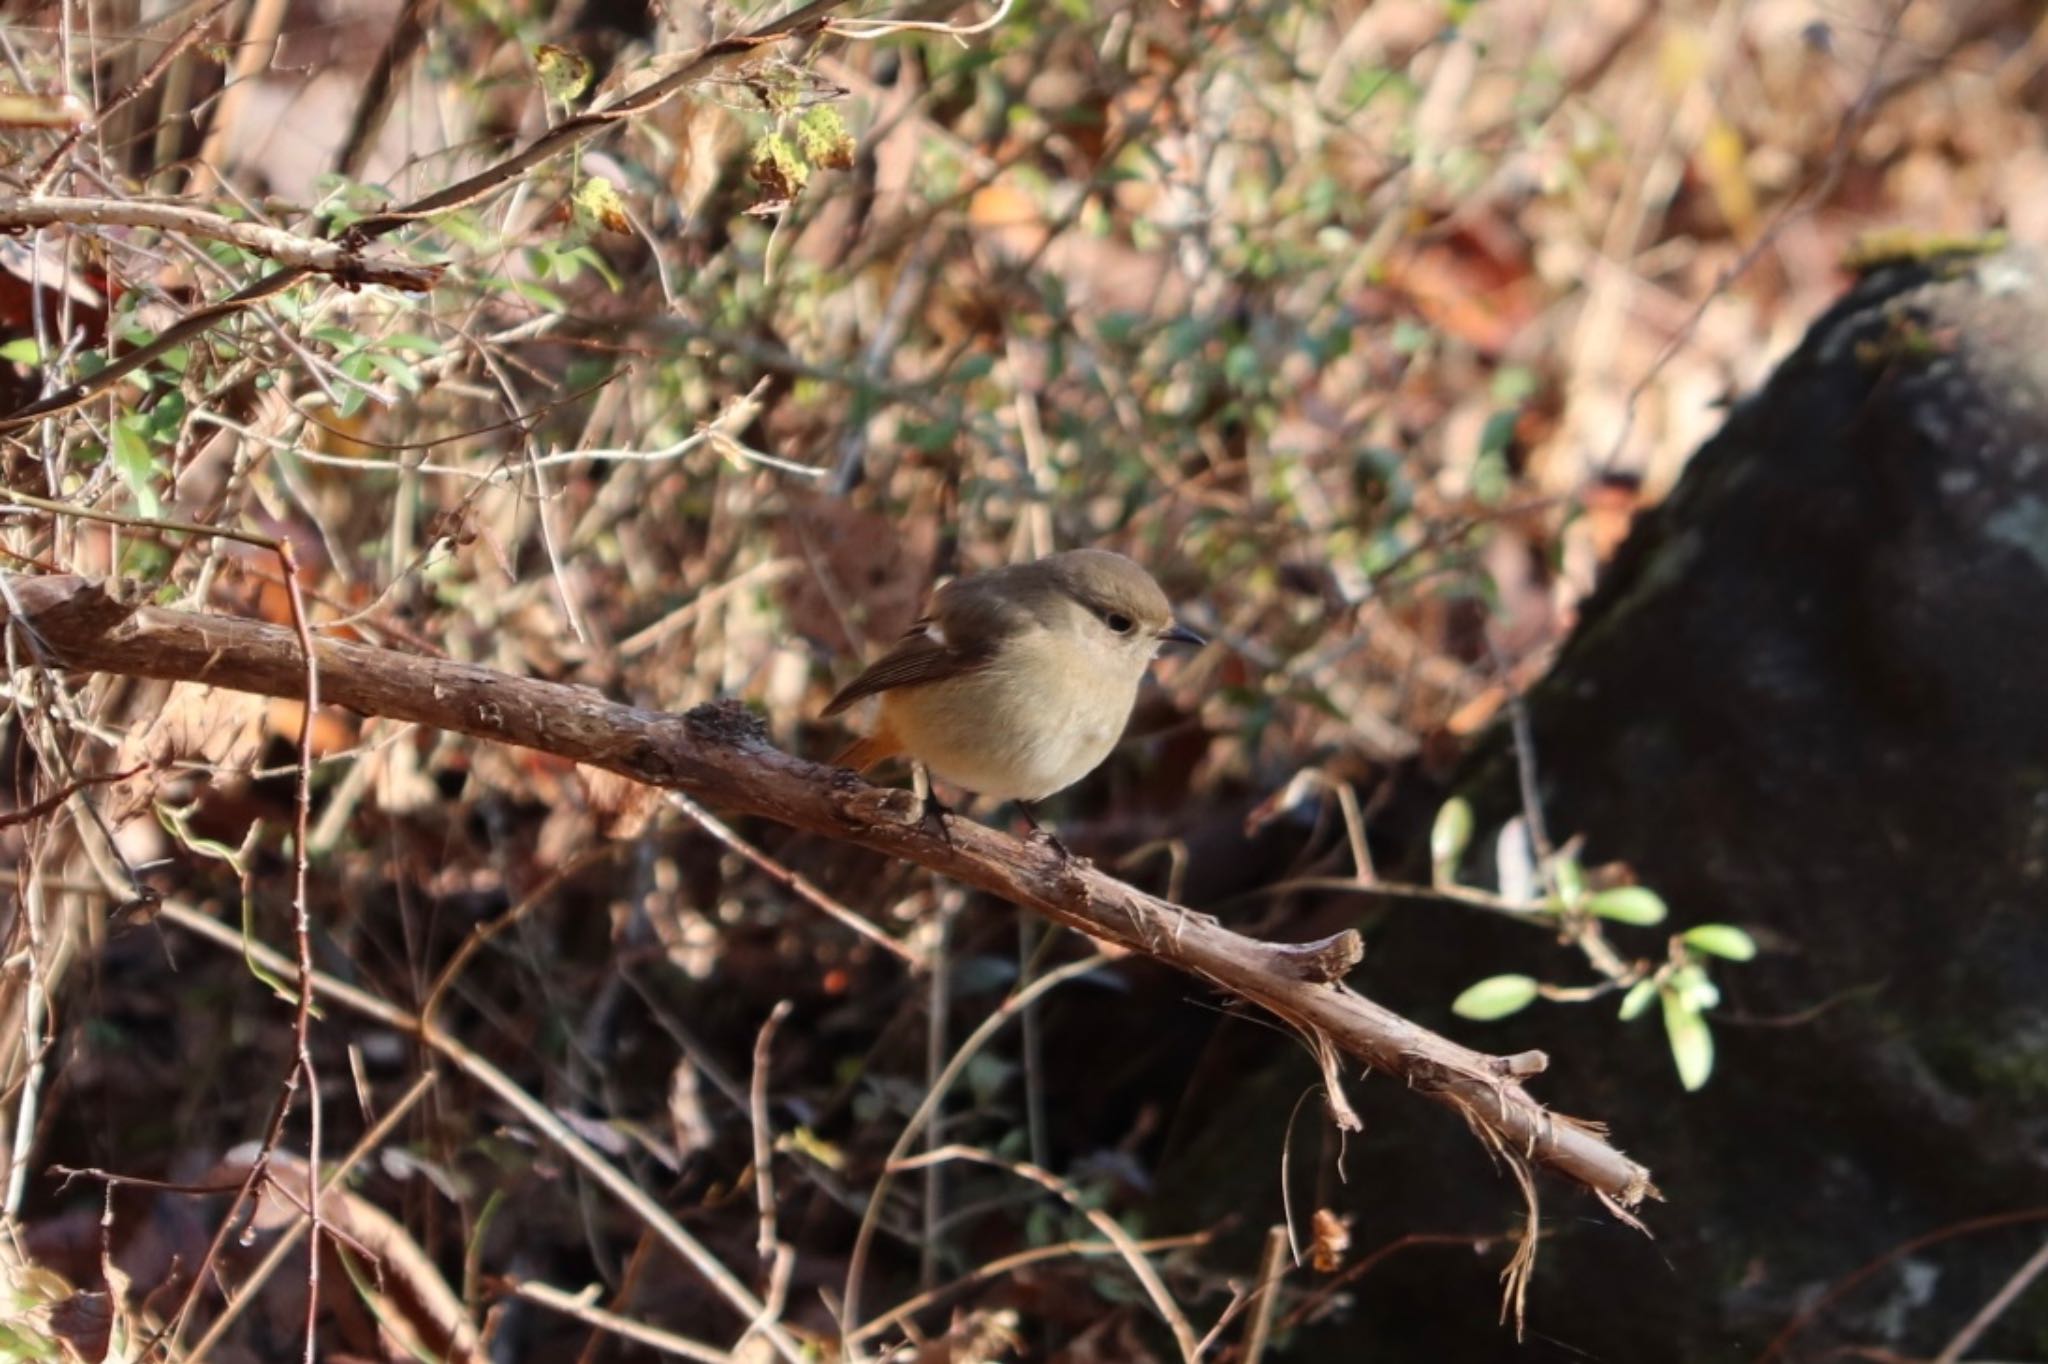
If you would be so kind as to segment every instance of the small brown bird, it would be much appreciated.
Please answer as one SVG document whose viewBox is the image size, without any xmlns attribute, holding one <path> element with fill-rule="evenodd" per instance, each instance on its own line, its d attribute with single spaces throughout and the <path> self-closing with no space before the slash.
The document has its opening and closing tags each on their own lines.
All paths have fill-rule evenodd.
<svg viewBox="0 0 2048 1364">
<path fill-rule="evenodd" d="M 1127 725 L 1145 670 L 1162 644 L 1204 642 L 1174 620 L 1167 597 L 1146 570 L 1119 553 L 1083 548 L 953 581 L 936 592 L 927 610 L 894 648 L 837 693 L 822 713 L 834 716 L 869 695 L 880 695 L 879 718 L 872 733 L 841 754 L 838 763 L 864 771 L 893 756 L 907 755 L 947 782 L 995 799 L 1016 799 L 1027 807 L 1079 780 L 1105 760 Z"/>
</svg>

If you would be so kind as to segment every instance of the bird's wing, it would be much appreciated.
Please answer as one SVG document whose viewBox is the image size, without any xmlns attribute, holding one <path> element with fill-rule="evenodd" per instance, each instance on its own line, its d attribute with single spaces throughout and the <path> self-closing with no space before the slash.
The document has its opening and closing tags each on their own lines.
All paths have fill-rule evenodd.
<svg viewBox="0 0 2048 1364">
<path fill-rule="evenodd" d="M 927 614 L 914 623 L 894 647 L 839 691 L 822 711 L 824 717 L 838 714 L 863 698 L 902 687 L 936 683 L 986 668 L 996 653 L 996 643 L 1014 628 L 1007 605 L 985 593 L 964 589 L 969 582 L 955 582 L 940 591 Z M 958 642 L 966 637 L 978 641 L 970 647 Z"/>
</svg>

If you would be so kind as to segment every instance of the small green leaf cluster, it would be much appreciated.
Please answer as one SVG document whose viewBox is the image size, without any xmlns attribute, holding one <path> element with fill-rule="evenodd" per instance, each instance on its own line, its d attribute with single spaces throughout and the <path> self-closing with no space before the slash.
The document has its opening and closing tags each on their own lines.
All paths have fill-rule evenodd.
<svg viewBox="0 0 2048 1364">
<path fill-rule="evenodd" d="M 748 173 L 770 196 L 768 207 L 788 203 L 808 184 L 814 169 L 846 169 L 853 164 L 856 145 L 837 109 L 828 104 L 817 104 L 792 115 L 786 115 L 754 141 Z"/>
<path fill-rule="evenodd" d="M 1560 1002 L 1582 1002 L 1617 989 L 1624 990 L 1619 1017 L 1631 1021 L 1659 1002 L 1674 1065 L 1686 1090 L 1700 1090 L 1711 1076 L 1715 1047 L 1707 1014 L 1719 1004 L 1720 994 L 1707 969 L 1710 959 L 1743 962 L 1756 956 L 1756 943 L 1746 931 L 1727 923 L 1701 923 L 1668 938 L 1664 961 L 1627 963 L 1612 953 L 1600 936 L 1598 920 L 1630 927 L 1653 927 L 1666 921 L 1669 909 L 1656 891 L 1634 884 L 1591 890 L 1575 854 L 1569 847 L 1551 854 L 1538 870 L 1547 892 L 1532 900 L 1482 899 L 1490 907 L 1555 926 L 1567 941 L 1577 941 L 1608 980 L 1593 987 L 1558 987 L 1521 973 L 1500 974 L 1476 982 L 1457 995 L 1451 1009 L 1461 1017 L 1485 1022 L 1512 1016 L 1541 997 Z M 1455 876 L 1476 827 L 1473 810 L 1461 797 L 1441 806 L 1429 837 L 1433 876 L 1439 890 L 1464 891 Z"/>
</svg>

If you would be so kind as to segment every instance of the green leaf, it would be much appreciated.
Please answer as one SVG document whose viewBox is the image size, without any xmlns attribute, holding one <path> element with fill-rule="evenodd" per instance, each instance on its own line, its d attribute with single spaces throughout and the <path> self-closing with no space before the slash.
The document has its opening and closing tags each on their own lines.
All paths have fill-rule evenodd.
<svg viewBox="0 0 2048 1364">
<path fill-rule="evenodd" d="M 1441 805 L 1431 830 L 1429 843 L 1432 864 L 1440 881 L 1447 881 L 1453 878 L 1458 863 L 1468 846 L 1474 829 L 1474 815 L 1471 805 L 1463 797 L 1454 797 Z"/>
<path fill-rule="evenodd" d="M 1689 1091 L 1696 1091 L 1704 1086 L 1711 1074 L 1714 1062 L 1713 1038 L 1706 1020 L 1673 990 L 1663 993 L 1663 1012 L 1667 1035 L 1682 1085 Z"/>
<path fill-rule="evenodd" d="M 1576 909 L 1581 907 L 1586 895 L 1583 873 L 1576 859 L 1568 855 L 1561 854 L 1556 857 L 1552 867 L 1552 877 L 1557 897 L 1566 909 Z"/>
<path fill-rule="evenodd" d="M 371 395 L 366 385 L 372 382 L 374 365 L 367 353 L 359 352 L 342 360 L 338 367 L 341 373 L 358 382 L 338 387 L 337 415 L 344 419 L 352 418 L 364 407 Z"/>
<path fill-rule="evenodd" d="M 10 1364 L 20 1361 L 56 1360 L 60 1358 L 59 1347 L 54 1339 L 34 1332 L 25 1322 L 20 1330 L 0 1323 L 0 1360 Z"/>
<path fill-rule="evenodd" d="M 1486 421 L 1480 434 L 1480 452 L 1481 456 L 1502 454 L 1511 447 L 1520 413 L 1512 408 L 1494 412 Z"/>
<path fill-rule="evenodd" d="M 960 431 L 959 423 L 949 421 L 927 423 L 905 418 L 899 431 L 900 438 L 912 448 L 928 454 L 950 449 L 957 443 Z"/>
<path fill-rule="evenodd" d="M 441 354 L 444 349 L 442 343 L 431 337 L 417 333 L 405 332 L 398 332 L 385 337 L 382 344 L 393 350 L 403 350 L 416 352 L 424 356 L 433 356 Z"/>
<path fill-rule="evenodd" d="M 571 196 L 573 220 L 578 230 L 585 233 L 602 231 L 627 235 L 633 230 L 624 201 L 613 184 L 602 176 L 586 177 Z"/>
<path fill-rule="evenodd" d="M 1655 979 L 1644 979 L 1631 987 L 1624 997 L 1619 1010 L 1619 1018 L 1624 1021 L 1630 1021 L 1642 1015 L 1659 992 Z"/>
<path fill-rule="evenodd" d="M 163 543 L 138 538 L 129 540 L 125 543 L 120 560 L 119 572 L 125 578 L 133 579 L 139 584 L 164 581 L 173 561 L 173 551 Z"/>
<path fill-rule="evenodd" d="M 1266 365 L 1255 346 L 1247 342 L 1240 342 L 1229 347 L 1225 353 L 1222 367 L 1225 378 L 1237 389 L 1257 391 L 1267 374 Z"/>
<path fill-rule="evenodd" d="M 794 145 L 778 133 L 770 132 L 758 139 L 752 148 L 749 170 L 750 176 L 763 187 L 772 201 L 786 201 L 795 197 L 807 182 L 811 168 Z"/>
<path fill-rule="evenodd" d="M 567 249 L 562 253 L 562 257 L 588 266 L 604 279 L 612 292 L 617 293 L 622 290 L 622 281 L 601 254 L 587 243 Z"/>
<path fill-rule="evenodd" d="M 1389 343 L 1396 353 L 1403 356 L 1413 356 L 1422 353 L 1434 341 L 1434 333 L 1421 324 L 1410 319 L 1398 319 L 1392 330 Z"/>
<path fill-rule="evenodd" d="M 556 44 L 541 44 L 534 49 L 536 67 L 544 89 L 548 95 L 565 104 L 570 103 L 584 92 L 592 83 L 593 71 L 591 63 L 579 53 Z"/>
<path fill-rule="evenodd" d="M 838 112 L 830 104 L 819 104 L 799 115 L 795 130 L 799 146 L 804 156 L 812 165 L 827 169 L 845 169 L 853 166 L 856 146 Z"/>
<path fill-rule="evenodd" d="M 995 362 L 993 356 L 982 354 L 974 354 L 964 358 L 953 367 L 948 381 L 955 384 L 970 382 L 986 377 L 993 370 Z"/>
<path fill-rule="evenodd" d="M 146 435 L 146 419 L 143 414 L 130 412 L 117 419 L 112 428 L 112 455 L 117 472 L 133 493 L 142 517 L 154 519 L 161 514 L 161 503 L 153 487 L 157 471 L 154 455 Z"/>
<path fill-rule="evenodd" d="M 531 302 L 548 311 L 556 313 L 566 312 L 568 306 L 560 295 L 540 284 L 530 280 L 521 279 L 510 281 L 513 290 Z"/>
<path fill-rule="evenodd" d="M 1618 922 L 1641 926 L 1653 925 L 1664 921 L 1668 913 L 1666 905 L 1656 893 L 1644 887 L 1622 887 L 1593 894 L 1585 903 L 1585 908 L 1593 915 Z"/>
<path fill-rule="evenodd" d="M 434 229 L 468 251 L 482 253 L 494 239 L 494 235 L 475 214 L 465 211 L 439 216 L 432 220 Z"/>
<path fill-rule="evenodd" d="M 1749 961 L 1757 955 L 1757 947 L 1753 938 L 1743 930 L 1731 925 L 1715 923 L 1696 926 L 1682 934 L 1682 940 L 1687 946 L 1712 955 L 1735 961 Z"/>
<path fill-rule="evenodd" d="M 174 446 L 183 429 L 188 413 L 187 400 L 182 392 L 176 389 L 167 391 L 143 416 L 142 429 L 145 439 L 158 448 Z"/>
<path fill-rule="evenodd" d="M 1534 395 L 1540 387 L 1540 381 L 1535 371 L 1525 366 L 1506 366 L 1496 372 L 1489 386 L 1489 390 L 1495 401 L 1508 404 L 1522 403 Z"/>
<path fill-rule="evenodd" d="M 410 393 L 418 394 L 421 390 L 422 383 L 414 367 L 401 357 L 384 351 L 370 351 L 365 353 L 372 366 L 389 377 L 400 387 Z"/>
<path fill-rule="evenodd" d="M 39 343 L 34 337 L 23 337 L 0 345 L 0 360 L 29 365 L 41 364 L 41 348 Z"/>
<path fill-rule="evenodd" d="M 1667 986 L 1689 1009 L 1702 1012 L 1716 1007 L 1720 1002 L 1720 991 L 1703 968 L 1695 963 L 1690 963 L 1672 973 Z"/>
<path fill-rule="evenodd" d="M 1503 1018 L 1522 1010 L 1539 995 L 1538 982 L 1529 976 L 1517 974 L 1504 974 L 1480 981 L 1469 987 L 1454 1000 L 1452 1008 L 1456 1014 L 1469 1019 L 1487 1021 Z"/>
</svg>

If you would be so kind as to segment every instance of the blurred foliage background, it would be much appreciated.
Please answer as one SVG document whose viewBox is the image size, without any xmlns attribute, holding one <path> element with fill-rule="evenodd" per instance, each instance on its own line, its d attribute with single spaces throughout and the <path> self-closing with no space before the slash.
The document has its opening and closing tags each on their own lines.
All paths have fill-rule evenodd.
<svg viewBox="0 0 2048 1364">
<path fill-rule="evenodd" d="M 1630 518 L 1843 285 L 1843 260 L 1866 231 L 2048 236 L 2048 19 L 2022 2 L 1190 0 L 1182 4 L 1021 2 L 1001 9 L 920 4 L 768 48 L 642 117 L 393 234 L 373 252 L 444 271 L 429 292 L 304 279 L 5 440 L 7 486 L 82 509 L 287 538 L 307 571 L 314 625 L 672 709 L 738 696 L 787 748 L 828 759 L 846 736 L 812 718 L 833 687 L 908 623 L 938 578 L 1081 544 L 1117 547 L 1152 566 L 1212 646 L 1162 668 L 1122 750 L 1051 812 L 1073 846 L 1191 902 L 1172 841 L 1294 789 L 1298 817 L 1335 821 L 1308 770 L 1371 792 L 1402 764 L 1440 772 L 1544 666 Z M 540 756 L 329 712 L 315 724 L 314 907 L 321 967 L 410 1010 L 477 924 L 522 908 L 456 981 L 443 1018 L 756 1279 L 746 1078 L 761 1021 L 792 999 L 770 1069 L 790 1270 L 784 1320 L 827 1342 L 864 1191 L 940 1061 L 1023 973 L 1084 954 L 913 870 L 764 827 L 744 832 L 928 962 L 918 971 L 807 905 L 692 819 Z M 205 1251 L 220 1201 L 123 1188 L 103 1238 L 101 1188 L 44 1177 L 57 1164 L 195 1184 L 261 1128 L 290 1064 L 289 1014 L 236 959 L 152 922 L 135 888 L 286 941 L 296 708 L 198 688 L 20 674 L 9 698 L 13 873 L 0 1048 L 21 1301 L 44 1304 L 22 1263 L 111 1291 L 116 1323 L 145 1330 Z M 745 5 L 102 0 L 0 8 L 5 193 L 194 208 L 319 236 L 452 183 L 773 11 Z M 599 1285 L 611 1311 L 716 1339 L 744 1325 L 474 1084 L 448 1074 L 350 1187 L 399 1223 L 505 1358 L 641 1357 L 646 1348 L 509 1294 L 510 1278 Z M 273 268 L 261 250 L 204 231 L 91 218 L 0 238 L 0 405 L 14 411 L 103 367 Z M 1122 1105 L 1116 1057 L 1034 1020 L 976 1057 L 944 1136 L 1050 1165 L 1114 1212 L 1135 1194 L 1172 1124 L 1172 1100 Z M 1142 1299 L 1114 1261 L 1074 1255 L 967 1284 L 895 1329 L 927 1342 L 895 1358 L 1142 1359 L 1161 1347 Z M 1086 1220 L 999 1170 L 896 1181 L 866 1299 L 868 1312 L 1018 1250 L 1096 1238 Z M 0 523 L 9 570 L 129 574 L 165 601 L 286 620 L 274 557 L 233 541 L 25 511 Z M 329 1011 L 312 1030 L 332 1153 L 438 1061 L 406 1034 Z M 384 1291 L 329 1272 L 321 1321 L 334 1356 L 402 1357 Z M 297 1347 L 305 1274 L 280 1273 L 210 1357 L 269 1358 Z M 1173 1249 L 1168 1277 L 1201 1322 L 1257 1267 L 1199 1244 Z M 1340 836 L 1275 874 L 1354 870 Z M 1293 1357 L 1231 1325 L 1213 1357 Z M 1267 1220 L 1272 1168 L 1247 1172 L 1247 1217 Z M 134 774 L 40 809 L 78 773 Z M 1285 936 L 1286 899 L 1246 928 Z"/>
</svg>

